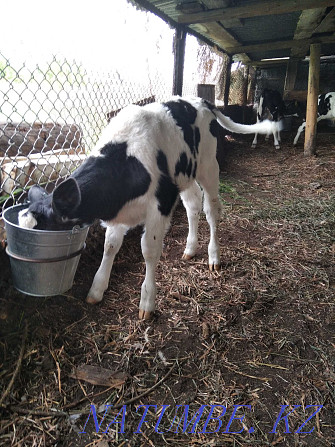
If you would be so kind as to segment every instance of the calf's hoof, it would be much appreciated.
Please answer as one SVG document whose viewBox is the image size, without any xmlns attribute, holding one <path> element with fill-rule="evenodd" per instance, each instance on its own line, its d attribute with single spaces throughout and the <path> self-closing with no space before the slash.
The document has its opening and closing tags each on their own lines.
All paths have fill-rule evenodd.
<svg viewBox="0 0 335 447">
<path fill-rule="evenodd" d="M 220 269 L 220 264 L 209 264 L 209 270 L 212 271 L 219 271 Z"/>
<path fill-rule="evenodd" d="M 253 149 L 257 148 L 256 147 L 256 144 L 252 144 L 251 147 Z"/>
<path fill-rule="evenodd" d="M 185 252 L 182 256 L 182 260 L 186 260 L 187 261 L 191 260 L 194 256 L 194 255 L 185 254 Z"/>
<path fill-rule="evenodd" d="M 150 320 L 152 318 L 153 312 L 149 311 L 144 311 L 143 309 L 139 309 L 139 319 L 142 320 Z"/>
<path fill-rule="evenodd" d="M 91 296 L 87 296 L 86 301 L 87 303 L 92 304 L 96 304 L 100 302 L 102 300 L 98 300 L 94 298 Z"/>
</svg>

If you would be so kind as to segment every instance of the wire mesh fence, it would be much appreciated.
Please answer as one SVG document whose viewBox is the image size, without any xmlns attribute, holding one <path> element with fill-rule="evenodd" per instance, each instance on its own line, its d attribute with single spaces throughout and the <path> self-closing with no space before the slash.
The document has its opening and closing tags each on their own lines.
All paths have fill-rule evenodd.
<svg viewBox="0 0 335 447">
<path fill-rule="evenodd" d="M 0 204 L 3 209 L 9 204 L 21 201 L 25 196 L 27 189 L 34 184 L 48 184 L 68 175 L 82 162 L 94 145 L 110 118 L 126 105 L 132 103 L 144 104 L 148 102 L 164 100 L 171 96 L 172 86 L 172 69 L 169 83 L 158 74 L 152 79 L 148 75 L 145 83 L 121 77 L 116 70 L 108 73 L 89 71 L 75 61 L 70 61 L 54 56 L 50 62 L 30 68 L 25 65 L 17 69 L 11 65 L 10 59 L 0 53 L 0 157 L 1 189 Z"/>
</svg>

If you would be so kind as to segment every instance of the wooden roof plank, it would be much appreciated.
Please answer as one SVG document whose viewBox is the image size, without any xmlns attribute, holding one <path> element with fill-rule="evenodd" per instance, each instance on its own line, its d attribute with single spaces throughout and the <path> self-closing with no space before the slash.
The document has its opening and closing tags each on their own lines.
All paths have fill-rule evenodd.
<svg viewBox="0 0 335 447">
<path fill-rule="evenodd" d="M 329 32 L 333 31 L 335 28 L 335 8 L 333 8 L 325 17 L 319 25 L 314 30 L 314 34 Z"/>
<path fill-rule="evenodd" d="M 291 40 L 280 41 L 272 42 L 266 42 L 257 44 L 237 46 L 238 47 L 226 47 L 225 49 L 229 54 L 233 54 L 245 52 L 246 53 L 264 51 L 271 51 L 281 49 L 285 49 L 289 48 L 298 47 L 302 45 L 309 45 L 313 43 L 331 43 L 335 42 L 335 33 L 328 36 L 322 36 L 314 37 L 309 39 Z"/>
<path fill-rule="evenodd" d="M 189 24 L 202 23 L 225 20 L 238 19 L 260 16 L 269 15 L 283 14 L 302 10 L 320 8 L 330 6 L 335 6 L 335 0 L 282 0 L 278 1 L 266 0 L 242 6 L 213 9 L 192 14 L 180 14 L 177 19 L 179 24 Z"/>
<path fill-rule="evenodd" d="M 315 29 L 321 22 L 324 17 L 326 12 L 326 8 L 318 8 L 303 11 L 302 12 L 298 21 L 296 29 L 294 35 L 294 40 L 307 39 L 311 37 Z M 296 58 L 302 58 L 308 54 L 310 44 L 309 46 L 308 42 L 306 45 L 297 46 L 292 48 L 291 53 L 291 57 Z"/>
<path fill-rule="evenodd" d="M 223 49 L 223 51 L 226 47 L 235 46 L 241 46 L 240 42 L 226 30 L 223 26 L 216 22 L 211 23 L 203 24 L 198 24 L 192 25 L 192 29 L 200 34 L 204 35 L 209 39 L 211 39 L 218 47 Z M 250 59 L 247 55 L 242 52 L 239 55 L 239 59 L 245 63 L 249 63 Z"/>
<path fill-rule="evenodd" d="M 216 22 L 211 22 L 204 24 L 196 24 L 192 25 L 192 29 L 202 34 L 206 35 L 206 37 L 210 38 L 223 48 L 228 47 L 237 46 L 241 46 L 241 43 L 218 23 Z"/>
<path fill-rule="evenodd" d="M 300 16 L 297 25 L 294 35 L 294 39 L 299 40 L 297 39 L 302 39 L 311 37 L 315 29 L 321 22 L 326 12 L 326 8 L 317 8 L 303 11 Z"/>
</svg>

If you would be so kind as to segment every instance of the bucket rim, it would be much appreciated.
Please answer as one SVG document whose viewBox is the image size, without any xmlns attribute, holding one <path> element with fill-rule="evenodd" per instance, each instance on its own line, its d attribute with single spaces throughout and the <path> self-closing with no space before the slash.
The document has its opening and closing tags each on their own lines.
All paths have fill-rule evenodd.
<svg viewBox="0 0 335 447">
<path fill-rule="evenodd" d="M 29 207 L 29 203 L 24 204 L 17 204 L 7 208 L 3 211 L 2 216 L 5 223 L 9 225 L 18 229 L 18 230 L 38 234 L 43 234 L 45 235 L 49 233 L 52 234 L 77 234 L 88 229 L 91 226 L 88 224 L 78 225 L 74 225 L 72 229 L 66 230 L 47 230 L 33 229 L 21 227 L 17 224 L 10 221 L 5 217 L 7 212 L 16 208 L 20 208 L 24 209 Z"/>
</svg>

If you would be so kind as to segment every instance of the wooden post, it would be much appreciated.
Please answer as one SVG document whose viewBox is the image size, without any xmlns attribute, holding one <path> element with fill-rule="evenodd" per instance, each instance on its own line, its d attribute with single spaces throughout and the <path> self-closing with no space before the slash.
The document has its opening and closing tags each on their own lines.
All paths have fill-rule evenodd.
<svg viewBox="0 0 335 447">
<path fill-rule="evenodd" d="M 284 100 L 288 94 L 289 96 L 289 92 L 290 92 L 294 90 L 297 73 L 299 59 L 291 57 L 288 62 L 286 70 L 286 74 L 284 88 Z"/>
<path fill-rule="evenodd" d="M 318 98 L 319 88 L 320 66 L 320 58 L 321 44 L 312 44 L 310 47 L 310 58 L 309 69 L 308 88 L 305 135 L 304 154 L 306 156 L 311 156 L 315 154 L 315 147 L 317 124 L 317 116 Z"/>
<path fill-rule="evenodd" d="M 242 102 L 242 106 L 246 106 L 247 104 L 248 93 L 249 75 L 249 67 L 247 64 L 244 68 L 244 78 L 243 83 Z"/>
<path fill-rule="evenodd" d="M 230 55 L 229 58 L 227 65 L 227 70 L 225 78 L 224 95 L 224 105 L 227 106 L 229 101 L 230 80 L 231 74 L 231 72 L 232 58 Z"/>
<path fill-rule="evenodd" d="M 255 96 L 256 78 L 256 70 L 252 67 L 250 68 L 249 66 L 250 82 L 250 87 L 248 91 L 248 94 L 247 103 L 250 104 L 255 102 Z"/>
<path fill-rule="evenodd" d="M 175 32 L 174 41 L 174 65 L 173 84 L 173 88 L 172 95 L 182 95 L 183 83 L 184 59 L 185 54 L 186 34 L 184 27 L 177 27 Z"/>
<path fill-rule="evenodd" d="M 197 87 L 197 96 L 210 102 L 213 104 L 215 104 L 215 85 L 211 84 L 198 84 Z"/>
</svg>

